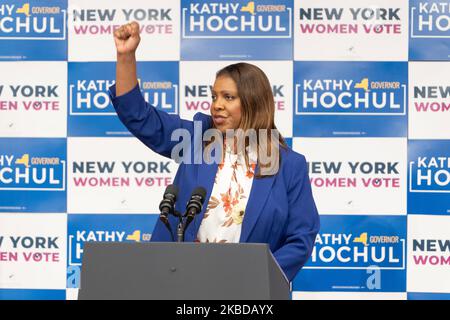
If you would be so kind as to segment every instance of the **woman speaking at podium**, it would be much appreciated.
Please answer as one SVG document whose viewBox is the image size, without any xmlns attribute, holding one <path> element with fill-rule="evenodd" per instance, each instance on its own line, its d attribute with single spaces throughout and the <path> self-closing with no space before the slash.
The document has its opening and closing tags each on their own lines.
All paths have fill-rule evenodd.
<svg viewBox="0 0 450 320">
<path fill-rule="evenodd" d="M 203 133 L 214 131 L 219 134 L 212 141 L 220 143 L 219 161 L 208 161 L 201 156 L 202 162 L 181 161 L 174 182 L 180 191 L 176 200 L 176 206 L 179 210 L 189 201 L 190 192 L 200 185 L 206 190 L 205 205 L 186 231 L 185 241 L 228 243 L 246 242 L 251 243 L 266 243 L 290 282 L 310 257 L 319 227 L 319 217 L 312 194 L 305 157 L 290 149 L 279 134 L 274 123 L 274 99 L 269 81 L 264 73 L 256 66 L 245 63 L 232 64 L 217 72 L 212 91 L 211 116 L 197 112 L 193 121 L 182 120 L 176 115 L 170 115 L 157 109 L 145 102 L 138 85 L 135 53 L 140 41 L 139 26 L 136 21 L 122 26 L 114 32 L 114 38 L 117 51 L 116 84 L 110 88 L 111 100 L 120 119 L 133 135 L 154 151 L 164 156 L 173 158 L 173 150 L 178 142 L 171 140 L 172 133 L 180 128 L 194 137 L 194 126 L 201 124 Z M 173 241 L 173 237 L 159 219 L 152 235 L 152 241 Z M 241 132 L 265 133 L 254 139 L 247 137 L 244 143 L 238 143 L 237 135 L 232 132 Z M 172 230 L 176 230 L 177 218 L 169 215 L 169 220 Z M 215 144 L 207 142 L 203 147 L 205 152 Z M 263 155 L 270 155 L 271 162 L 263 161 Z M 191 157 L 198 157 L 198 150 L 193 152 Z"/>
</svg>

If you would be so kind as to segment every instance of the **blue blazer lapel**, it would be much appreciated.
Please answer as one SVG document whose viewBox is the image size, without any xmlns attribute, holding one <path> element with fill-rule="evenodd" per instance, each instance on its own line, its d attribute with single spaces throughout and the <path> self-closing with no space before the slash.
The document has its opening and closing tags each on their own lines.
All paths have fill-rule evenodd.
<svg viewBox="0 0 450 320">
<path fill-rule="evenodd" d="M 218 168 L 218 163 L 208 164 L 204 163 L 198 165 L 197 179 L 198 180 L 192 183 L 193 189 L 199 186 L 206 188 L 207 192 L 201 213 L 193 219 L 193 226 L 190 226 L 189 228 L 191 232 L 189 232 L 189 240 L 193 241 L 195 239 L 204 216 L 213 188 L 215 178 Z"/>
<path fill-rule="evenodd" d="M 270 176 L 263 178 L 254 178 L 248 201 L 241 231 L 240 242 L 246 242 L 258 219 L 266 202 L 276 176 Z M 207 193 L 201 213 L 197 216 L 195 218 L 185 236 L 185 241 L 193 241 L 195 240 L 206 210 L 213 187 L 215 178 L 218 168 L 218 163 L 209 164 L 203 163 L 198 165 L 197 180 L 196 182 L 192 184 L 192 188 L 199 186 L 204 187 L 207 191 Z"/>
<path fill-rule="evenodd" d="M 266 202 L 272 186 L 276 176 L 268 176 L 270 177 L 258 178 L 254 178 L 249 198 L 246 209 L 242 227 L 241 232 L 240 242 L 247 242 L 249 236 L 259 217 Z"/>
</svg>

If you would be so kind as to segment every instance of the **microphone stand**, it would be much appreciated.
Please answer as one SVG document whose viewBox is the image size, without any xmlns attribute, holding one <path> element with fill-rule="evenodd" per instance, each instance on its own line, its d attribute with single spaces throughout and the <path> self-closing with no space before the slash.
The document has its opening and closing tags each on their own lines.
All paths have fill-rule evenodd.
<svg viewBox="0 0 450 320">
<path fill-rule="evenodd" d="M 175 214 L 173 214 L 179 218 L 179 222 L 177 228 L 177 242 L 184 242 L 185 225 L 184 224 L 183 220 L 182 215 L 180 212 L 176 211 L 175 210 Z"/>
</svg>

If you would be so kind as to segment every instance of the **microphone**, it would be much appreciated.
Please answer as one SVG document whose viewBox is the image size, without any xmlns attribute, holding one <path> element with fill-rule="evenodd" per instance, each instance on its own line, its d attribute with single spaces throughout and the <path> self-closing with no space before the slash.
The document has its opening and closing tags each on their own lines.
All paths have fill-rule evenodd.
<svg viewBox="0 0 450 320">
<path fill-rule="evenodd" d="M 178 193 L 178 187 L 174 185 L 170 184 L 172 185 L 168 185 L 165 191 L 163 196 L 163 200 L 160 202 L 159 209 L 161 213 L 161 215 L 167 218 L 169 214 L 173 212 L 174 210 L 174 204 L 175 204 Z"/>
<path fill-rule="evenodd" d="M 169 230 L 172 237 L 173 239 L 173 234 L 168 219 L 168 215 L 174 213 L 174 207 L 178 193 L 178 187 L 174 185 L 168 185 L 165 191 L 163 196 L 163 200 L 160 202 L 159 209 L 161 213 L 160 214 L 160 219 L 166 226 Z"/>
<path fill-rule="evenodd" d="M 205 199 L 206 195 L 206 190 L 202 187 L 197 187 L 192 193 L 191 197 L 187 204 L 186 209 L 185 218 L 186 216 L 185 228 L 183 229 L 186 229 L 188 225 L 189 225 L 196 215 L 200 213 L 202 209 L 203 203 Z"/>
</svg>

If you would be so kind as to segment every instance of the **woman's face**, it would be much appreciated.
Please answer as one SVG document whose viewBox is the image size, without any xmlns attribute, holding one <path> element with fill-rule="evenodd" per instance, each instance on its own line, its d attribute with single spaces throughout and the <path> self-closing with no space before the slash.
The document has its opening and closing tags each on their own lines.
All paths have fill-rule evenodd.
<svg viewBox="0 0 450 320">
<path fill-rule="evenodd" d="M 238 91 L 237 86 L 233 79 L 227 76 L 223 76 L 216 78 L 212 91 L 212 97 L 211 114 L 216 128 L 225 133 L 227 129 L 238 129 L 241 119 L 241 104 L 240 99 L 238 96 Z"/>
</svg>

